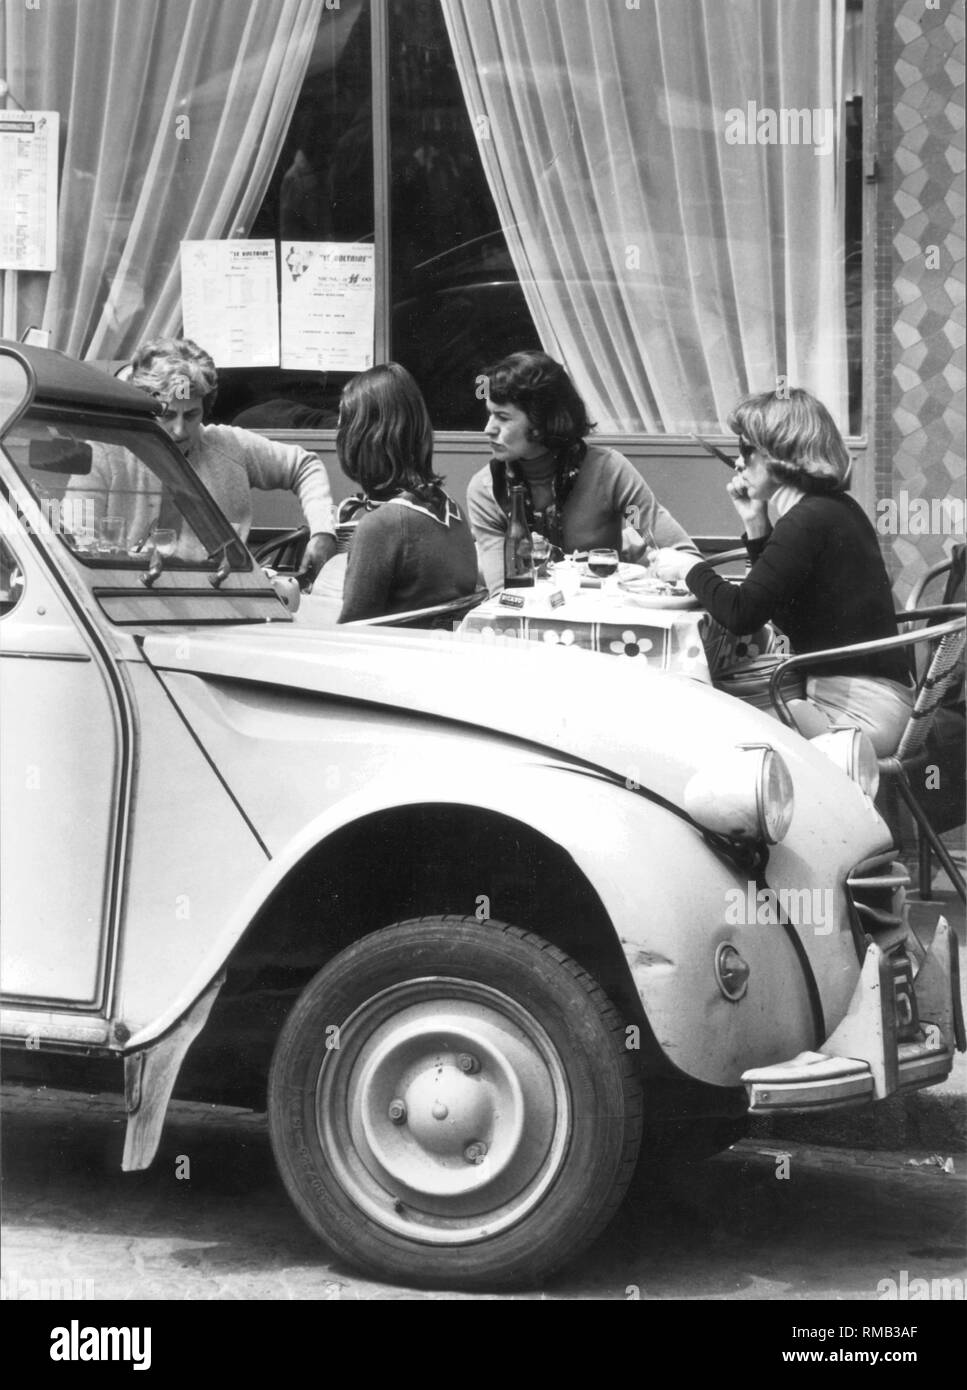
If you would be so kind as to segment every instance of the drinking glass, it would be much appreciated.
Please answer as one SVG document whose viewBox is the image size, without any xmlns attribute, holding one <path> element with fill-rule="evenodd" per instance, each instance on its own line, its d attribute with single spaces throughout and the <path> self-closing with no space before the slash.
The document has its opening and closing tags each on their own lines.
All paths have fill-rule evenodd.
<svg viewBox="0 0 967 1390">
<path fill-rule="evenodd" d="M 145 548 L 151 553 L 168 559 L 174 554 L 176 541 L 176 534 L 173 529 L 163 528 L 155 528 L 151 533 Z"/>
<path fill-rule="evenodd" d="M 126 527 L 124 518 L 116 516 L 104 516 L 98 523 L 98 541 L 97 548 L 100 553 L 115 553 L 123 549 Z"/>
<path fill-rule="evenodd" d="M 96 553 L 100 546 L 98 531 L 92 527 L 80 525 L 73 528 L 72 533 L 74 546 L 79 553 L 88 554 Z"/>
<path fill-rule="evenodd" d="M 615 549 L 601 548 L 591 550 L 588 555 L 588 569 L 594 575 L 602 579 L 606 579 L 617 572 L 619 560 L 618 553 Z"/>
<path fill-rule="evenodd" d="M 582 566 L 578 564 L 572 555 L 563 556 L 553 565 L 553 579 L 556 586 L 566 598 L 572 597 L 580 591 Z"/>
</svg>

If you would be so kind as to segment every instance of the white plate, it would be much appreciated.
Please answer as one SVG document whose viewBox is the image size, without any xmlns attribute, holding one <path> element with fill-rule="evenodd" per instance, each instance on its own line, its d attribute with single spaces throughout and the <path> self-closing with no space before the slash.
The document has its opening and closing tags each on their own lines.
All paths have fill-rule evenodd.
<svg viewBox="0 0 967 1390">
<path fill-rule="evenodd" d="M 699 600 L 691 593 L 683 594 L 659 593 L 638 589 L 629 589 L 621 587 L 621 602 L 647 609 L 663 609 L 694 610 L 700 608 Z"/>
<path fill-rule="evenodd" d="M 619 583 L 625 583 L 643 578 L 649 573 L 647 567 L 629 562 L 619 562 L 616 573 Z M 578 567 L 582 577 L 596 579 L 603 582 L 602 577 L 594 574 L 587 563 L 581 563 Z M 611 574 L 608 579 L 615 578 Z"/>
<path fill-rule="evenodd" d="M 642 605 L 660 608 L 687 609 L 699 606 L 698 601 L 683 585 L 677 590 L 651 588 L 651 584 L 655 582 L 650 570 L 641 566 L 628 566 L 639 571 L 637 575 L 626 578 L 619 575 L 619 587 L 623 595 L 634 599 Z"/>
</svg>

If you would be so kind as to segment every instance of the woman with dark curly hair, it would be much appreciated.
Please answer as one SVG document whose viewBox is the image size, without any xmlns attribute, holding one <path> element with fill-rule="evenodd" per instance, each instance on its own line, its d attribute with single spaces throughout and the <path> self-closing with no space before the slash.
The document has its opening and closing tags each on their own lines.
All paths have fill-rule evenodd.
<svg viewBox="0 0 967 1390">
<path fill-rule="evenodd" d="M 443 489 L 443 479 L 432 472 L 433 433 L 423 397 L 408 370 L 391 361 L 356 375 L 343 389 L 336 440 L 337 455 L 345 474 L 360 486 L 367 502 L 382 504 L 361 514 L 348 559 L 340 622 L 410 611 L 468 596 L 477 588 L 477 564 L 474 543 L 462 512 Z"/>
<path fill-rule="evenodd" d="M 743 538 L 753 565 L 743 583 L 735 586 L 720 578 L 710 566 L 676 551 L 662 550 L 652 557 L 657 574 L 666 579 L 682 578 L 714 619 L 734 634 L 749 633 L 771 619 L 785 634 L 798 654 L 894 636 L 897 632 L 891 588 L 872 523 L 848 492 L 850 461 L 842 436 L 825 406 L 804 389 L 790 389 L 745 397 L 734 409 L 727 424 L 739 437 L 740 460 L 727 490 L 746 528 Z M 893 751 L 912 708 L 913 691 L 903 652 L 890 650 L 812 668 L 806 682 L 806 700 L 789 702 L 800 731 L 811 737 L 835 723 L 850 723 L 868 733 L 879 755 Z"/>
<path fill-rule="evenodd" d="M 528 515 L 531 527 L 564 553 L 603 547 L 618 550 L 626 560 L 640 559 L 644 550 L 639 533 L 652 533 L 658 546 L 692 546 L 688 535 L 658 502 L 635 467 L 618 451 L 585 442 L 592 429 L 585 406 L 564 368 L 541 351 L 520 351 L 507 357 L 481 375 L 489 418 L 485 431 L 492 453 L 492 462 L 473 477 L 468 488 L 468 512 L 485 581 L 492 594 L 504 586 L 504 540 L 509 524 L 510 488 L 520 481 L 526 485 Z"/>
</svg>

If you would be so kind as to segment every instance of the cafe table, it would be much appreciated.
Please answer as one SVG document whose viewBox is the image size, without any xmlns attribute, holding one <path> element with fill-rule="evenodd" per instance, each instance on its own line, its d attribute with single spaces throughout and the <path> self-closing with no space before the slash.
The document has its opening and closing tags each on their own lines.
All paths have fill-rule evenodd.
<svg viewBox="0 0 967 1390">
<path fill-rule="evenodd" d="M 508 607 L 495 595 L 471 611 L 458 626 L 461 636 L 479 635 L 482 640 L 495 642 L 536 641 L 556 650 L 581 649 L 635 661 L 644 669 L 661 670 L 711 683 L 719 671 L 740 661 L 756 658 L 769 650 L 771 632 L 738 638 L 730 636 L 709 617 L 692 596 L 633 594 L 620 588 L 613 579 L 596 586 L 582 586 L 578 591 L 563 595 L 553 581 L 538 581 L 533 587 L 509 590 L 510 596 L 524 599 L 521 607 Z"/>
</svg>

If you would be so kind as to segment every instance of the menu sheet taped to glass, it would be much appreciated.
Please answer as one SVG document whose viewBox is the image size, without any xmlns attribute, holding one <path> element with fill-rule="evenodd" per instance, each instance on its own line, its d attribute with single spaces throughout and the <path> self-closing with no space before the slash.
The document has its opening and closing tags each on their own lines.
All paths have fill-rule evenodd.
<svg viewBox="0 0 967 1390">
<path fill-rule="evenodd" d="M 57 204 L 59 113 L 54 111 L 5 111 L 0 111 L 0 269 L 18 271 L 54 271 L 57 263 Z"/>
<path fill-rule="evenodd" d="M 276 246 L 274 240 L 189 240 L 181 243 L 182 308 L 185 337 L 198 342 L 213 358 L 218 368 L 279 366 L 279 339 Z"/>
<path fill-rule="evenodd" d="M 282 241 L 280 248 L 281 262 L 282 368 L 355 373 L 372 367 L 374 359 L 375 291 L 375 247 L 370 243 Z"/>
</svg>

